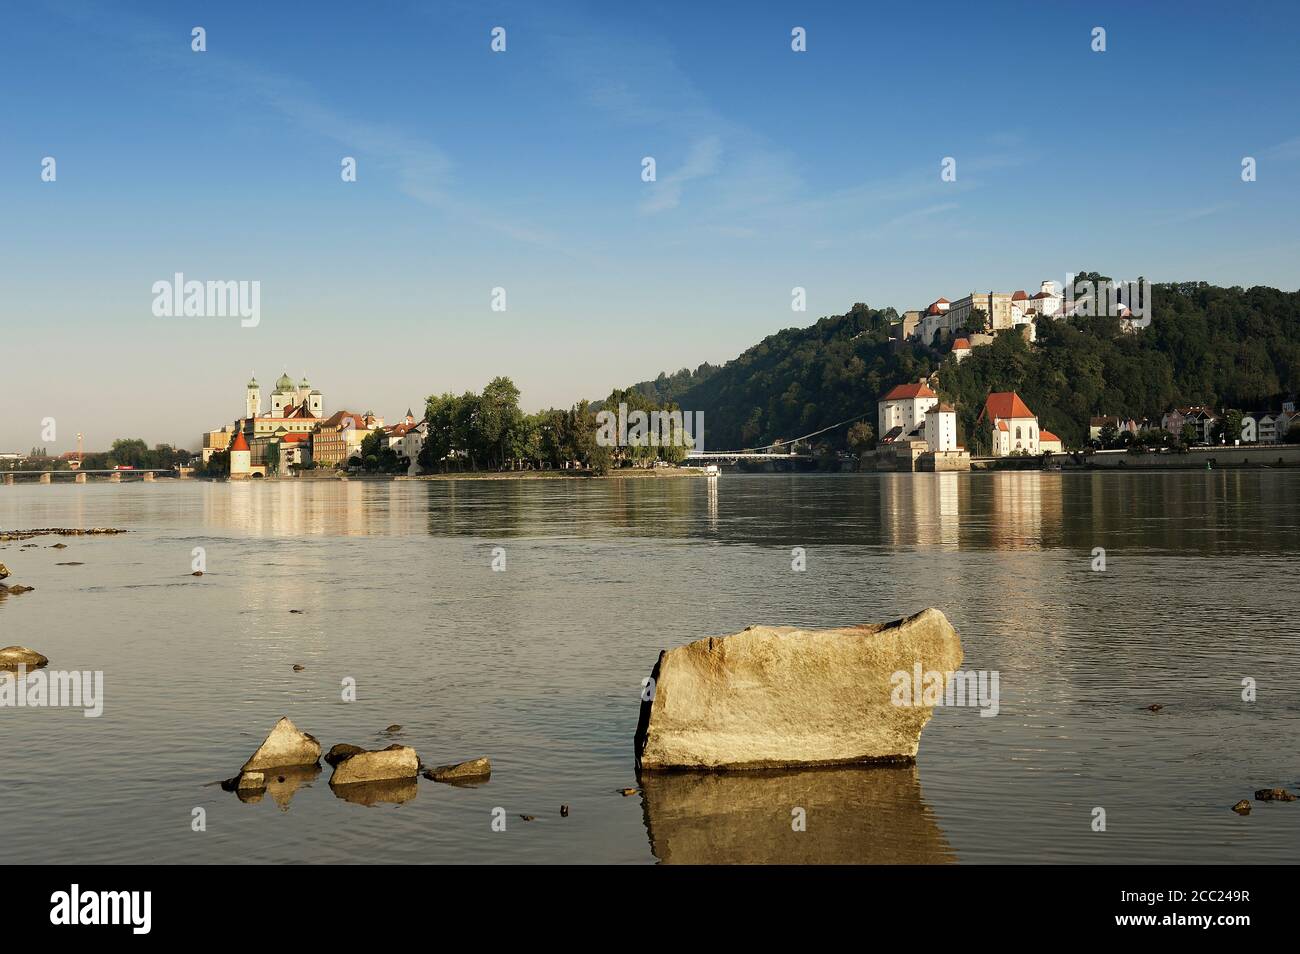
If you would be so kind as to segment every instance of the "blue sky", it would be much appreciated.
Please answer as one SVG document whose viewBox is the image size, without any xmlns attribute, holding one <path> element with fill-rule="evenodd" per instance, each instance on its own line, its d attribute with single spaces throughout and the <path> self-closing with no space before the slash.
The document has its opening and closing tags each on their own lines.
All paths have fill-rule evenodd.
<svg viewBox="0 0 1300 954">
<path fill-rule="evenodd" d="M 123 435 L 196 446 L 198 433 L 239 415 L 247 376 L 309 375 L 328 405 L 395 416 L 433 391 L 477 389 L 498 373 L 513 377 L 528 409 L 567 403 L 683 366 L 725 361 L 769 333 L 865 302 L 902 309 L 979 289 L 1015 290 L 1084 266 L 1122 277 L 1300 287 L 1300 136 L 1297 11 L 1286 4 L 411 3 L 160 3 L 9 3 L 0 20 L 0 449 L 71 448 L 80 429 L 94 448 Z M 228 318 L 156 319 L 151 285 L 180 271 L 192 279 L 261 281 L 261 323 L 254 329 Z M 1241 182 L 1242 156 L 1258 159 L 1258 182 Z M 341 157 L 357 158 L 358 182 L 341 182 Z M 790 311 L 792 287 L 807 288 L 808 312 Z M 506 53 L 489 50 L 492 27 L 507 29 Z M 792 27 L 807 29 L 807 53 L 790 50 Z M 940 181 L 942 157 L 957 159 L 957 182 Z M 207 53 L 190 50 L 193 26 L 207 29 Z M 657 182 L 641 181 L 641 157 L 656 158 Z M 1091 51 L 1092 27 L 1106 28 L 1107 52 Z M 57 181 L 40 181 L 44 156 L 57 159 Z M 507 311 L 489 309 L 495 286 L 506 288 Z M 39 439 L 45 417 L 58 422 L 57 441 Z"/>
</svg>

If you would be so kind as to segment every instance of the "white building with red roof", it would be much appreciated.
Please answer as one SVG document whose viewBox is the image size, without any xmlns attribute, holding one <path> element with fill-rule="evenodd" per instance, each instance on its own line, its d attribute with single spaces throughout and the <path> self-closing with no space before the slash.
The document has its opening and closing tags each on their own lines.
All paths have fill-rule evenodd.
<svg viewBox="0 0 1300 954">
<path fill-rule="evenodd" d="M 242 431 L 237 431 L 229 449 L 229 466 L 231 478 L 247 478 L 252 476 L 253 470 L 251 463 L 251 456 L 250 447 Z"/>
<path fill-rule="evenodd" d="M 977 422 L 990 429 L 992 456 L 999 457 L 1025 454 L 1036 456 L 1044 449 L 1041 445 L 1044 436 L 1037 417 L 1014 391 L 989 393 Z M 1059 452 L 1061 448 L 1059 438 L 1047 431 L 1047 435 L 1053 445 L 1048 448 Z"/>
<path fill-rule="evenodd" d="M 938 397 L 925 380 L 915 383 L 898 385 L 881 397 L 878 406 L 878 440 L 883 443 L 888 443 L 901 439 L 918 431 L 924 425 L 926 412 L 938 402 Z"/>
</svg>

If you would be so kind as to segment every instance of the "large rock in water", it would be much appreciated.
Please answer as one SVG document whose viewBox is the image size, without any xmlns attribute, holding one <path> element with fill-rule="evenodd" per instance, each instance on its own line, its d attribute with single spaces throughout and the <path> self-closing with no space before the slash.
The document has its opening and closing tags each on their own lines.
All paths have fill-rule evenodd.
<svg viewBox="0 0 1300 954">
<path fill-rule="evenodd" d="M 381 750 L 371 751 L 361 751 L 341 757 L 334 765 L 334 771 L 330 781 L 331 786 L 407 778 L 414 779 L 419 773 L 419 757 L 412 747 L 395 744 Z"/>
<path fill-rule="evenodd" d="M 0 670 L 18 669 L 21 665 L 33 670 L 48 665 L 47 657 L 29 648 L 20 646 L 11 646 L 0 649 Z"/>
<path fill-rule="evenodd" d="M 643 702 L 635 742 L 638 769 L 683 769 L 737 770 L 912 760 L 917 754 L 921 731 L 931 716 L 932 706 L 892 704 L 893 676 L 899 672 L 912 673 L 918 662 L 924 672 L 948 673 L 960 667 L 963 657 L 959 636 L 941 611 L 932 608 L 895 622 L 825 630 L 755 626 L 730 636 L 705 638 L 661 653 L 652 675 L 655 687 L 652 701 Z"/>
<path fill-rule="evenodd" d="M 318 763 L 321 753 L 320 744 L 314 737 L 301 731 L 286 717 L 282 717 L 273 728 L 263 743 L 241 769 L 241 773 L 284 766 L 304 766 Z"/>
</svg>

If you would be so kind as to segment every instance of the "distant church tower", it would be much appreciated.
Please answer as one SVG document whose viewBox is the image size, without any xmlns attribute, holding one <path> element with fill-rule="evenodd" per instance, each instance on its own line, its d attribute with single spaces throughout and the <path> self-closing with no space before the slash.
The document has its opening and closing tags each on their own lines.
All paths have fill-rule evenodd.
<svg viewBox="0 0 1300 954">
<path fill-rule="evenodd" d="M 256 418 L 260 412 L 260 388 L 254 376 L 247 385 L 246 412 L 246 417 L 251 418 Z"/>
<path fill-rule="evenodd" d="M 296 394 L 296 404 L 305 405 L 314 417 L 323 417 L 323 396 L 320 391 L 312 388 L 305 374 L 301 381 Z"/>
</svg>

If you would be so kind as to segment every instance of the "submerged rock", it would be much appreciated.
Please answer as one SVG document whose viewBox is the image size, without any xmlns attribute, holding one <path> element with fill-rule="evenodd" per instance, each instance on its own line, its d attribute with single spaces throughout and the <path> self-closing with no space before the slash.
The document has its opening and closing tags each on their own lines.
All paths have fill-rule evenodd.
<svg viewBox="0 0 1300 954">
<path fill-rule="evenodd" d="M 5 564 L 0 563 L 0 580 L 7 578 L 10 574 L 10 572 Z"/>
<path fill-rule="evenodd" d="M 331 786 L 398 779 L 413 779 L 419 774 L 419 759 L 415 750 L 408 746 L 395 744 L 381 750 L 369 751 L 362 750 L 352 754 L 341 755 L 334 765 L 334 771 L 330 781 Z"/>
<path fill-rule="evenodd" d="M 18 595 L 33 591 L 34 587 L 19 585 L 17 584 L 10 586 L 0 583 L 0 594 L 11 595 Z"/>
<path fill-rule="evenodd" d="M 439 782 L 486 781 L 491 775 L 491 762 L 486 756 L 458 763 L 438 766 L 428 769 L 424 773 L 425 778 Z"/>
<path fill-rule="evenodd" d="M 1250 813 L 1252 809 L 1251 803 L 1247 799 L 1242 799 L 1233 806 L 1233 810 L 1239 814 L 1245 815 Z"/>
<path fill-rule="evenodd" d="M 31 669 L 41 668 L 48 664 L 47 657 L 31 649 L 21 646 L 11 646 L 0 649 L 0 670 L 18 669 L 21 665 Z"/>
<path fill-rule="evenodd" d="M 273 728 L 263 743 L 242 767 L 242 772 L 286 766 L 300 766 L 316 764 L 321 756 L 320 744 L 314 737 L 301 731 L 286 717 L 282 717 Z"/>
<path fill-rule="evenodd" d="M 259 771 L 244 772 L 238 777 L 236 787 L 238 791 L 246 791 L 250 790 L 259 791 L 265 790 L 266 786 L 266 781 L 264 773 Z"/>
<path fill-rule="evenodd" d="M 937 674 L 940 691 L 963 660 L 960 638 L 941 611 L 932 608 L 890 623 L 821 630 L 758 626 L 722 638 L 708 637 L 662 653 L 652 673 L 653 697 L 642 705 L 634 746 L 638 768 L 732 770 L 913 760 L 933 707 L 920 700 L 895 705 L 896 675 L 906 674 L 909 686 L 916 666 L 928 677 Z"/>
</svg>

